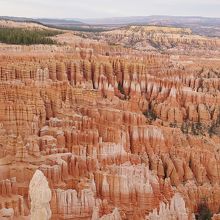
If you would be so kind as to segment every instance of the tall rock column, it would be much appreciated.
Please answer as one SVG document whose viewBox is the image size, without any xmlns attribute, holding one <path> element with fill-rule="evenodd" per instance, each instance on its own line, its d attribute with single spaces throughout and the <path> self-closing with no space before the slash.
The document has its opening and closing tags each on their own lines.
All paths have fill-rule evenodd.
<svg viewBox="0 0 220 220">
<path fill-rule="evenodd" d="M 49 201 L 50 203 L 51 197 L 51 191 L 48 185 L 48 182 L 46 178 L 43 173 L 39 170 L 36 170 L 35 174 L 33 176 L 29 186 L 29 193 L 31 201 L 31 220 L 49 220 L 51 217 L 51 211 Z"/>
</svg>

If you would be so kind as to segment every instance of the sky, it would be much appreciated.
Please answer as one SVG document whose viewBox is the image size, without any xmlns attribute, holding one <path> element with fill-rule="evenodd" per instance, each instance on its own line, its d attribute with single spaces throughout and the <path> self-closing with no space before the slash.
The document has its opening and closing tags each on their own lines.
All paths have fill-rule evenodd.
<svg viewBox="0 0 220 220">
<path fill-rule="evenodd" d="M 38 17 L 45 18 L 102 18 L 113 17 L 136 16 L 161 15 L 193 16 L 220 17 L 220 0 L 0 0 L 0 16 L 7 16 L 30 17 L 34 18 Z"/>
</svg>

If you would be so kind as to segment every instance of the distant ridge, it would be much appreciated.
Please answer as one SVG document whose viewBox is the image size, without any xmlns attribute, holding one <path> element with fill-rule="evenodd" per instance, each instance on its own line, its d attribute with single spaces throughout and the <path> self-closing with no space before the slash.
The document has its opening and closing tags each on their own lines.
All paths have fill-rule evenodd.
<svg viewBox="0 0 220 220">
<path fill-rule="evenodd" d="M 215 23 L 216 24 L 220 24 L 220 18 L 214 18 L 195 16 L 175 16 L 157 15 L 154 15 L 150 16 L 140 16 L 120 17 L 104 18 L 80 19 L 80 21 L 81 21 L 88 24 L 100 24 L 136 24 L 140 23 L 145 24 L 156 22 L 154 23 L 172 24 L 176 23 L 177 24 L 181 22 L 191 23 L 194 22 L 202 24 L 211 24 Z"/>
<path fill-rule="evenodd" d="M 20 17 L 4 16 L 0 16 L 0 19 L 9 20 L 20 22 L 34 22 L 45 25 L 54 26 L 62 26 L 77 25 L 81 25 L 84 24 L 80 21 L 79 21 L 72 19 L 66 19 L 48 18 L 32 18 Z"/>
<path fill-rule="evenodd" d="M 152 16 L 146 16 L 124 17 L 115 17 L 111 18 L 95 19 L 83 19 L 79 20 L 90 25 L 109 25 L 107 26 L 114 25 L 122 26 L 127 25 L 149 25 L 168 26 L 190 28 L 194 33 L 202 35 L 220 37 L 220 18 L 213 18 L 205 17 L 193 16 L 189 17 L 179 16 L 154 15 Z"/>
<path fill-rule="evenodd" d="M 48 26 L 57 28 L 66 29 L 85 30 L 87 27 L 89 30 L 94 29 L 98 30 L 98 29 L 102 30 L 110 28 L 117 28 L 122 26 L 133 25 L 146 25 L 167 26 L 180 27 L 185 28 L 189 28 L 196 34 L 209 36 L 214 37 L 220 37 L 220 18 L 216 18 L 193 16 L 188 17 L 180 16 L 153 15 L 151 16 L 139 16 L 123 17 L 101 18 L 84 19 L 74 18 L 73 19 L 67 18 L 60 19 L 58 18 L 34 18 L 18 17 L 4 16 L 0 16 L 0 19 L 6 19 L 16 21 L 34 22 Z"/>
</svg>

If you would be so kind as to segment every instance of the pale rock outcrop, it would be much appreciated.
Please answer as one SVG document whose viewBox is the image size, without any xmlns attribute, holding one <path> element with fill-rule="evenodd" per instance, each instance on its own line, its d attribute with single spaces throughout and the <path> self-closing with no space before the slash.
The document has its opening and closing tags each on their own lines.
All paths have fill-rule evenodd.
<svg viewBox="0 0 220 220">
<path fill-rule="evenodd" d="M 146 219 L 153 220 L 175 220 L 173 219 L 180 220 L 188 220 L 189 218 L 188 214 L 186 209 L 185 202 L 181 196 L 180 194 L 176 193 L 171 200 L 170 203 L 166 204 L 162 202 L 160 205 L 159 210 L 155 209 L 154 209 L 152 213 L 148 214 L 150 215 L 146 217 Z"/>
<path fill-rule="evenodd" d="M 49 201 L 50 203 L 51 197 L 51 191 L 48 185 L 47 179 L 46 178 L 43 173 L 39 170 L 37 170 L 34 174 L 30 182 L 29 188 L 29 192 L 31 203 L 31 211 L 30 209 L 31 220 L 49 220 L 51 217 L 51 211 Z"/>
</svg>

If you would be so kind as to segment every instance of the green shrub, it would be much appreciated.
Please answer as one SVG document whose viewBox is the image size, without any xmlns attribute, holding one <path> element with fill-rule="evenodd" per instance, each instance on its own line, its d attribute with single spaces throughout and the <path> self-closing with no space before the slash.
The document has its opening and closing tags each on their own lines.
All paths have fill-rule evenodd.
<svg viewBox="0 0 220 220">
<path fill-rule="evenodd" d="M 203 123 L 198 122 L 194 122 L 186 121 L 181 125 L 181 130 L 184 134 L 188 134 L 190 133 L 194 135 L 204 135 L 205 128 L 204 127 L 202 124 Z"/>
<path fill-rule="evenodd" d="M 208 131 L 208 132 L 210 136 L 211 138 L 212 136 L 213 135 L 218 135 L 219 132 L 217 131 L 220 129 L 218 129 L 220 126 L 220 115 L 218 115 L 216 122 L 213 123 L 210 127 Z"/>
<path fill-rule="evenodd" d="M 126 95 L 123 87 L 121 83 L 119 81 L 118 86 L 118 90 L 119 90 L 121 94 Z"/>
<path fill-rule="evenodd" d="M 175 121 L 176 122 L 172 122 L 168 125 L 172 128 L 177 128 L 178 126 L 177 127 L 177 122 Z"/>
<path fill-rule="evenodd" d="M 204 201 L 199 205 L 198 210 L 198 212 L 196 218 L 198 220 L 211 220 L 212 216 L 212 214 L 205 201 Z"/>
<path fill-rule="evenodd" d="M 146 110 L 143 114 L 146 116 L 144 117 L 146 117 L 151 121 L 152 121 L 156 120 L 157 116 L 153 110 L 151 109 Z"/>
<path fill-rule="evenodd" d="M 18 28 L 0 28 L 0 41 L 1 43 L 25 45 L 38 44 L 53 44 L 57 43 L 53 40 L 48 37 L 54 36 L 61 33 L 62 32 L 57 31 L 45 30 L 38 30 L 36 29 L 30 30 Z"/>
</svg>

